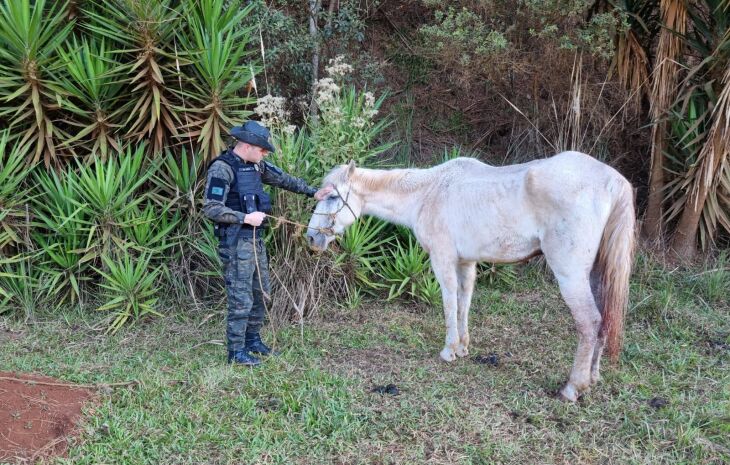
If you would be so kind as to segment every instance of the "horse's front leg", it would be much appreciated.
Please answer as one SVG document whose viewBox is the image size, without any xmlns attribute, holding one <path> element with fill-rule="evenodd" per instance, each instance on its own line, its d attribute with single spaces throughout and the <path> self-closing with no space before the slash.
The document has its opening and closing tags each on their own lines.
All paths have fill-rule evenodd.
<svg viewBox="0 0 730 465">
<path fill-rule="evenodd" d="M 458 290 L 457 263 L 456 259 L 442 254 L 432 254 L 431 259 L 432 267 L 435 275 L 441 286 L 446 329 L 445 345 L 439 356 L 444 360 L 448 362 L 455 360 L 459 342 L 459 335 L 457 317 L 457 296 Z"/>
<path fill-rule="evenodd" d="M 470 306 L 476 277 L 476 262 L 467 262 L 465 263 L 460 263 L 457 270 L 458 284 L 457 307 L 459 342 L 456 352 L 457 356 L 462 357 L 467 356 L 470 339 L 468 327 Z"/>
</svg>

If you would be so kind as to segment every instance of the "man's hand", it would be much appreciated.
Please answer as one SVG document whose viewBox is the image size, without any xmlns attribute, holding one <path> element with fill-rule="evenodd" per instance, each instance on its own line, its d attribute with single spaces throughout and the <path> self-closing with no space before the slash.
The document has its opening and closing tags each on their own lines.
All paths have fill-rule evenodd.
<svg viewBox="0 0 730 465">
<path fill-rule="evenodd" d="M 330 185 L 328 185 L 320 189 L 314 194 L 314 198 L 318 201 L 322 201 L 323 200 L 334 190 L 334 186 Z"/>
<path fill-rule="evenodd" d="M 245 215 L 244 222 L 246 224 L 256 227 L 260 226 L 266 216 L 264 212 L 254 211 L 256 212 L 249 213 Z"/>
</svg>

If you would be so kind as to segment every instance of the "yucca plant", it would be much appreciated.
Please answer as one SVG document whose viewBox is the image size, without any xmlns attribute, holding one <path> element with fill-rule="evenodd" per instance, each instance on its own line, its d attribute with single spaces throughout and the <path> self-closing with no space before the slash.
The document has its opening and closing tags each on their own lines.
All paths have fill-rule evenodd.
<svg viewBox="0 0 730 465">
<path fill-rule="evenodd" d="M 214 243 L 218 243 L 212 233 L 212 223 L 203 217 L 200 206 L 203 196 L 202 191 L 205 181 L 205 174 L 202 168 L 204 162 L 202 157 L 195 154 L 189 155 L 184 147 L 178 156 L 169 151 L 160 167 L 150 179 L 151 190 L 150 197 L 155 203 L 157 213 L 165 212 L 166 218 L 163 225 L 157 225 L 155 231 L 167 230 L 174 222 L 174 227 L 166 232 L 159 239 L 167 252 L 168 259 L 163 269 L 168 282 L 179 288 L 182 294 L 191 295 L 208 288 L 213 275 L 219 277 L 217 252 Z"/>
<path fill-rule="evenodd" d="M 90 40 L 73 38 L 59 49 L 60 60 L 64 65 L 56 79 L 66 95 L 64 109 L 73 115 L 74 119 L 66 122 L 75 129 L 63 144 L 86 158 L 98 156 L 104 162 L 113 149 L 116 153 L 121 151 L 117 133 L 122 109 L 119 105 L 123 86 L 118 75 L 120 66 L 114 59 L 114 55 L 108 48 L 104 40 Z"/>
<path fill-rule="evenodd" d="M 325 166 L 323 160 L 316 156 L 316 149 L 307 130 L 303 128 L 302 130 L 289 133 L 274 129 L 273 139 L 276 150 L 270 157 L 272 162 L 287 172 L 304 179 L 311 185 L 315 185 L 333 166 Z M 293 195 L 285 191 L 272 189 L 275 195 L 274 209 L 274 215 L 284 217 L 289 220 L 303 224 L 307 224 L 311 215 L 312 201 L 297 195 Z M 301 236 L 304 228 L 287 224 L 283 224 L 271 232 L 271 241 L 278 244 L 288 244 L 288 239 L 290 235 Z"/>
<path fill-rule="evenodd" d="M 416 298 L 421 294 L 420 287 L 423 283 L 424 278 L 430 271 L 428 254 L 419 246 L 413 235 L 409 234 L 406 240 L 398 243 L 390 249 L 386 259 L 382 261 L 378 270 L 378 275 L 384 282 L 388 289 L 388 301 L 404 295 Z"/>
<path fill-rule="evenodd" d="M 423 275 L 416 289 L 415 297 L 420 300 L 429 305 L 436 307 L 440 305 L 442 293 L 440 285 L 432 272 L 427 274 Z"/>
<path fill-rule="evenodd" d="M 29 192 L 26 181 L 30 172 L 30 168 L 24 164 L 27 153 L 27 146 L 16 145 L 10 142 L 9 131 L 3 131 L 0 135 L 0 257 L 6 252 L 8 246 L 15 245 L 25 242 L 24 236 L 29 227 L 29 212 L 27 208 Z"/>
<path fill-rule="evenodd" d="M 20 134 L 19 145 L 30 144 L 33 164 L 43 158 L 46 166 L 58 162 L 57 141 L 65 136 L 61 129 L 53 123 L 55 112 L 63 95 L 49 72 L 57 66 L 57 51 L 73 27 L 73 21 L 67 21 L 64 2 L 53 2 L 48 6 L 45 0 L 1 0 L 0 6 L 0 119 L 5 119 L 14 130 Z"/>
<path fill-rule="evenodd" d="M 44 281 L 44 290 L 57 305 L 82 303 L 85 285 L 91 278 L 88 273 L 90 265 L 89 256 L 83 256 L 85 240 L 81 235 L 69 233 L 66 231 L 53 234 L 35 234 L 34 239 L 40 251 L 40 257 L 35 266 L 40 271 Z"/>
<path fill-rule="evenodd" d="M 366 217 L 356 222 L 347 229 L 339 242 L 342 252 L 335 257 L 335 265 L 341 267 L 354 286 L 365 286 L 366 290 L 372 290 L 377 288 L 378 284 L 373 280 L 379 263 L 387 258 L 382 249 L 391 242 L 391 238 L 383 232 L 389 227 L 387 223 L 374 217 Z"/>
<path fill-rule="evenodd" d="M 38 303 L 40 291 L 39 290 L 40 282 L 38 270 L 33 265 L 33 256 L 26 254 L 22 254 L 9 259 L 0 259 L 0 314 L 7 311 L 19 311 L 26 320 L 31 318 Z"/>
<path fill-rule="evenodd" d="M 664 195 L 664 203 L 668 206 L 665 216 L 665 223 L 669 223 L 681 215 L 683 208 L 683 202 L 674 201 L 683 195 L 683 191 L 687 189 L 685 175 L 697 162 L 710 121 L 711 107 L 717 103 L 710 100 L 714 95 L 708 95 L 702 88 L 695 88 L 692 92 L 687 94 L 683 102 L 677 102 L 671 112 L 668 124 L 670 131 L 667 140 L 667 148 L 664 154 L 665 175 L 673 177 L 666 184 L 666 191 Z"/>
<path fill-rule="evenodd" d="M 177 156 L 168 150 L 163 162 L 150 180 L 155 185 L 151 196 L 157 204 L 164 208 L 169 208 L 173 211 L 180 211 L 188 218 L 195 218 L 199 213 L 199 203 L 202 198 L 202 191 L 205 181 L 203 170 L 203 158 L 193 153 L 188 155 L 187 149 L 183 148 Z"/>
<path fill-rule="evenodd" d="M 651 116 L 654 123 L 652 127 L 652 145 L 650 181 L 648 203 L 644 228 L 646 237 L 661 238 L 664 231 L 662 218 L 664 209 L 663 202 L 665 183 L 664 155 L 667 145 L 668 122 L 666 116 L 676 97 L 677 84 L 680 79 L 679 64 L 684 51 L 684 41 L 682 37 L 687 29 L 687 4 L 681 0 L 661 0 L 660 5 L 662 28 L 660 34 L 654 67 L 650 101 L 651 105 Z"/>
<path fill-rule="evenodd" d="M 478 277 L 491 285 L 501 284 L 509 288 L 513 288 L 517 281 L 517 272 L 514 264 L 479 263 L 478 268 Z"/>
<path fill-rule="evenodd" d="M 140 145 L 134 151 L 130 148 L 120 155 L 119 161 L 114 156 L 105 162 L 97 160 L 91 165 L 77 164 L 78 180 L 75 185 L 80 199 L 77 205 L 84 208 L 88 219 L 85 223 L 84 228 L 87 238 L 86 250 L 88 254 L 97 257 L 103 254 L 110 256 L 112 247 L 126 248 L 122 226 L 126 225 L 130 215 L 146 197 L 138 190 L 158 168 L 154 163 L 143 168 L 144 154 L 144 146 Z"/>
<path fill-rule="evenodd" d="M 85 253 L 87 241 L 85 229 L 89 221 L 88 211 L 82 202 L 78 186 L 78 176 L 72 169 L 68 168 L 65 172 L 39 172 L 35 178 L 39 193 L 33 204 L 34 220 L 33 240 L 40 252 L 37 265 L 41 270 L 48 284 L 47 290 L 57 303 L 71 303 L 80 302 L 82 297 L 82 283 L 88 279 L 87 271 L 95 255 Z"/>
<path fill-rule="evenodd" d="M 163 316 L 154 308 L 158 300 L 156 281 L 160 273 L 160 268 L 151 268 L 150 263 L 151 256 L 147 253 L 137 257 L 125 250 L 119 250 L 119 256 L 115 258 L 105 255 L 101 257 L 104 269 L 96 269 L 103 279 L 99 286 L 104 289 L 106 302 L 97 309 L 101 311 L 112 311 L 111 321 L 106 332 L 116 333 L 130 318 L 136 321 L 147 315 Z"/>
<path fill-rule="evenodd" d="M 128 209 L 123 228 L 127 241 L 127 246 L 138 251 L 147 253 L 156 258 L 171 248 L 175 247 L 180 241 L 174 232 L 181 221 L 181 216 L 179 212 L 171 215 L 167 209 L 160 210 L 154 203 L 148 201 L 143 210 L 136 206 Z"/>
<path fill-rule="evenodd" d="M 354 287 L 348 287 L 346 296 L 343 300 L 340 305 L 341 305 L 350 310 L 352 310 L 358 307 L 362 304 L 363 300 L 364 294 L 359 287 L 352 286 Z"/>
<path fill-rule="evenodd" d="M 221 298 L 224 294 L 223 282 L 221 273 L 222 265 L 218 253 L 218 240 L 214 235 L 212 222 L 200 222 L 192 235 L 186 237 L 187 242 L 181 249 L 181 253 L 176 255 L 171 279 L 172 283 L 178 287 L 186 298 L 191 295 L 195 298 L 196 293 L 200 293 L 204 295 L 212 290 Z"/>
<path fill-rule="evenodd" d="M 161 153 L 165 148 L 177 142 L 178 129 L 182 123 L 176 105 L 173 89 L 181 86 L 179 79 L 179 62 L 175 52 L 175 35 L 178 30 L 184 28 L 179 12 L 171 0 L 112 0 L 97 3 L 95 8 L 85 10 L 90 22 L 84 26 L 95 36 L 104 37 L 120 48 L 109 51 L 125 55 L 125 65 L 119 69 L 130 94 L 123 99 L 112 98 L 106 104 L 119 107 L 127 117 L 123 124 L 125 134 L 137 141 L 149 141 L 147 148 L 153 153 Z"/>
<path fill-rule="evenodd" d="M 181 109 L 185 114 L 184 133 L 179 136 L 186 138 L 196 138 L 203 159 L 208 160 L 217 155 L 225 146 L 224 138 L 232 126 L 239 124 L 250 113 L 245 107 L 254 102 L 252 98 L 242 96 L 245 85 L 254 78 L 259 66 L 245 60 L 253 59 L 248 45 L 252 30 L 242 26 L 244 19 L 252 10 L 252 4 L 243 7 L 240 0 L 199 0 L 184 2 L 183 12 L 186 22 L 178 31 L 178 39 L 186 56 L 192 64 L 184 67 L 186 74 L 191 78 L 183 84 L 183 89 L 175 89 L 186 106 Z"/>
</svg>

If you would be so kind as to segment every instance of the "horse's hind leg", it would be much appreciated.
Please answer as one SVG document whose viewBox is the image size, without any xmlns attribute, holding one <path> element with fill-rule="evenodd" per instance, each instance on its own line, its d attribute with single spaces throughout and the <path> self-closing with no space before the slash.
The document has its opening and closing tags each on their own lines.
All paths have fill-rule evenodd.
<svg viewBox="0 0 730 465">
<path fill-rule="evenodd" d="M 590 381 L 592 386 L 596 384 L 600 381 L 600 363 L 602 354 L 606 339 L 606 336 L 603 332 L 603 330 L 599 330 L 597 341 L 594 349 L 591 366 Z M 596 302 L 601 302 L 599 282 L 599 278 L 593 269 L 590 276 L 591 284 L 591 289 Z"/>
<path fill-rule="evenodd" d="M 468 327 L 469 315 L 470 306 L 476 277 L 476 262 L 460 263 L 457 270 L 458 282 L 457 309 L 459 343 L 456 352 L 457 356 L 462 357 L 467 356 L 470 339 Z"/>
<path fill-rule="evenodd" d="M 593 354 L 591 367 L 590 380 L 591 385 L 597 384 L 600 380 L 600 362 L 605 342 L 605 335 L 599 332 L 599 333 Z"/>
<path fill-rule="evenodd" d="M 441 288 L 446 329 L 445 345 L 439 356 L 444 360 L 448 362 L 455 360 L 457 350 L 459 343 L 459 334 L 457 326 L 457 296 L 458 288 L 457 265 L 456 259 L 443 254 L 432 253 L 431 258 L 432 268 Z"/>
<path fill-rule="evenodd" d="M 556 274 L 563 297 L 570 309 L 573 316 L 578 334 L 578 344 L 572 370 L 568 382 L 560 391 L 562 396 L 570 401 L 576 401 L 580 394 L 589 388 L 592 380 L 591 370 L 594 365 L 594 359 L 596 352 L 600 358 L 600 349 L 597 350 L 598 336 L 601 323 L 601 316 L 594 299 L 590 286 L 587 273 L 574 273 L 570 275 Z"/>
<path fill-rule="evenodd" d="M 575 214 L 574 218 L 563 218 L 554 225 L 541 240 L 541 248 L 559 284 L 562 295 L 572 314 L 578 335 L 578 342 L 573 365 L 568 381 L 560 392 L 565 399 L 573 402 L 591 386 L 591 369 L 602 319 L 591 288 L 590 275 L 600 243 L 603 226 L 600 221 L 590 221 L 588 216 Z"/>
</svg>

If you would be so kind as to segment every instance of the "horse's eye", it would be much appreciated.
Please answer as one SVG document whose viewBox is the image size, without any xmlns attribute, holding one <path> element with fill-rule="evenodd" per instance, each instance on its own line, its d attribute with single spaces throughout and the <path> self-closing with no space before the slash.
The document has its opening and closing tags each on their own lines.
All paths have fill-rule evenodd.
<svg viewBox="0 0 730 465">
<path fill-rule="evenodd" d="M 326 199 L 332 201 L 338 199 L 339 197 L 339 195 L 335 194 L 330 196 Z"/>
</svg>

